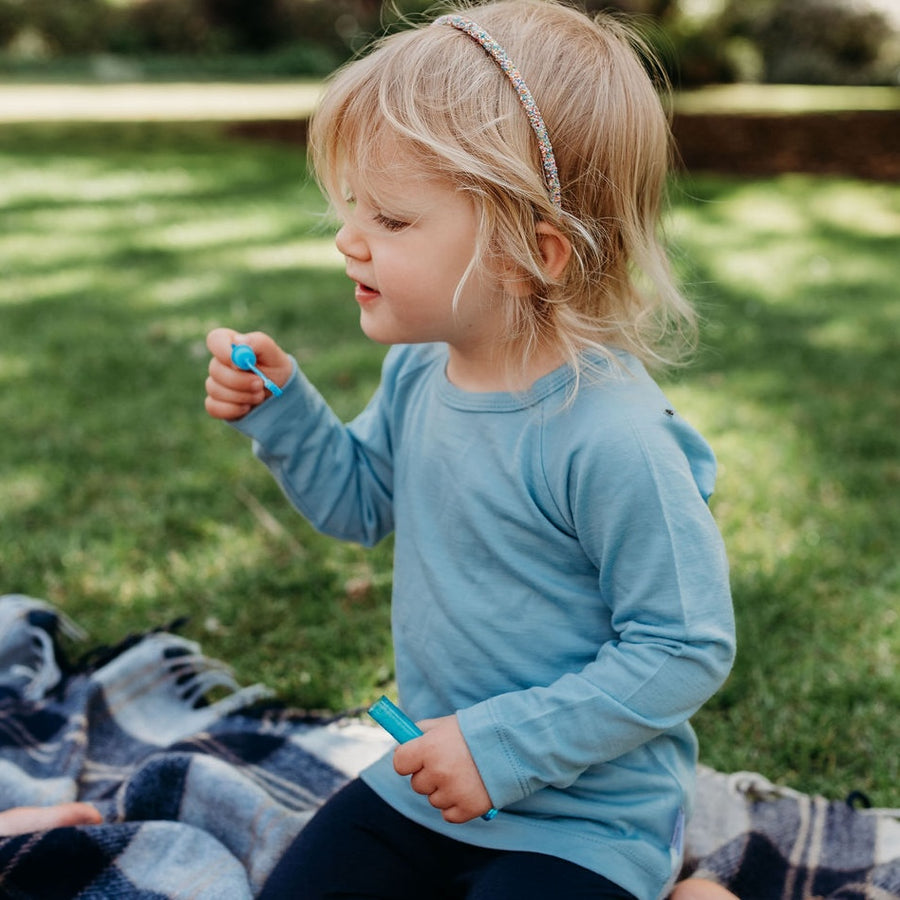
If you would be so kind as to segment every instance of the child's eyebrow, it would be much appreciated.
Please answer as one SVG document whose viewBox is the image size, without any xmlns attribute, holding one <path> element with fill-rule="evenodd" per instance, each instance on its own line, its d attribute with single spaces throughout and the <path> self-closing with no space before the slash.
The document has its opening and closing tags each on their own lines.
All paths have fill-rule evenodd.
<svg viewBox="0 0 900 900">
<path fill-rule="evenodd" d="M 405 191 L 402 196 L 386 196 L 380 193 L 376 195 L 358 197 L 357 201 L 377 212 L 394 218 L 417 219 L 426 214 L 433 204 L 422 202 Z"/>
</svg>

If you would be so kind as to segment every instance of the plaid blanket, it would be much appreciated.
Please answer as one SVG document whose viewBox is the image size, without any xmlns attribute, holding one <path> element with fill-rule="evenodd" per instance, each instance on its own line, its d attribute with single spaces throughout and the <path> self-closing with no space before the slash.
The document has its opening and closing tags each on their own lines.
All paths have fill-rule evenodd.
<svg viewBox="0 0 900 900">
<path fill-rule="evenodd" d="M 843 900 L 889 900 L 900 896 L 900 810 L 857 810 L 849 801 L 832 801 L 776 786 L 758 773 L 742 772 L 726 775 L 701 766 L 698 778 L 696 808 L 686 834 L 686 856 L 682 876 L 695 875 L 721 883 L 743 900 L 821 900 L 828 897 Z"/>
<path fill-rule="evenodd" d="M 348 717 L 329 720 L 275 707 L 262 686 L 238 687 L 225 665 L 203 657 L 197 644 L 164 630 L 128 638 L 115 648 L 89 653 L 74 665 L 59 651 L 59 636 L 78 629 L 49 604 L 19 595 L 0 596 L 0 809 L 86 799 L 104 815 L 104 825 L 70 827 L 0 839 L 0 898 L 209 898 L 239 900 L 257 894 L 283 852 L 323 800 L 392 743 L 381 731 Z M 725 775 L 702 769 L 696 813 L 687 831 L 685 869 L 723 883 L 745 900 L 782 898 L 900 898 L 900 825 L 892 816 L 856 811 L 847 805 L 780 789 L 754 774 Z"/>
</svg>

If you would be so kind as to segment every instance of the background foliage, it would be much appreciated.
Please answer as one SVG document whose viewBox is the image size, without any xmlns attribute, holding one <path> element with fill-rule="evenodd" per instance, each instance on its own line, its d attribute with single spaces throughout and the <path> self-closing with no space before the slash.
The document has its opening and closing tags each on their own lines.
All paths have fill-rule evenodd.
<svg viewBox="0 0 900 900">
<path fill-rule="evenodd" d="M 425 0 L 164 0 L 0 0 L 0 72 L 38 74 L 49 60 L 70 57 L 85 58 L 84 72 L 91 73 L 90 58 L 99 54 L 108 59 L 100 71 L 124 76 L 172 74 L 246 74 L 247 66 L 234 57 L 254 56 L 257 75 L 323 75 L 364 45 L 371 35 L 441 4 Z M 649 39 L 661 55 L 675 84 L 686 86 L 739 80 L 831 84 L 900 84 L 900 42 L 896 22 L 879 7 L 834 0 L 584 0 L 588 10 L 615 8 L 641 16 Z M 110 55 L 127 63 L 116 68 L 108 64 Z"/>
</svg>

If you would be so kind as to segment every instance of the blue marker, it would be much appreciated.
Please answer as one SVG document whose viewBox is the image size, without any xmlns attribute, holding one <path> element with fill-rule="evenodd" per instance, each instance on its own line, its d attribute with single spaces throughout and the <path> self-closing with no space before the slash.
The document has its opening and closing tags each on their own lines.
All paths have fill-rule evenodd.
<svg viewBox="0 0 900 900">
<path fill-rule="evenodd" d="M 423 731 L 401 710 L 384 695 L 368 709 L 369 715 L 391 735 L 397 742 L 401 744 L 423 735 Z M 492 820 L 498 813 L 497 809 L 492 808 L 480 818 L 486 821 Z"/>
<path fill-rule="evenodd" d="M 232 344 L 232 348 L 231 359 L 234 365 L 240 369 L 253 372 L 261 379 L 266 389 L 270 391 L 274 396 L 281 396 L 283 391 L 256 366 L 256 355 L 252 348 L 246 344 Z"/>
</svg>

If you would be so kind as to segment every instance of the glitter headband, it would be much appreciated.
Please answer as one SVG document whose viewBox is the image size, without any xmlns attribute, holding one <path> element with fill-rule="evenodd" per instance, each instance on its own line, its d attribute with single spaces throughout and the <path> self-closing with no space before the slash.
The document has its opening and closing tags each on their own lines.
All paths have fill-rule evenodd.
<svg viewBox="0 0 900 900">
<path fill-rule="evenodd" d="M 545 123 L 533 97 L 519 71 L 500 44 L 490 36 L 488 32 L 476 23 L 459 15 L 442 15 L 433 22 L 437 25 L 449 25 L 465 33 L 479 44 L 509 78 L 524 108 L 537 139 L 543 166 L 544 177 L 551 201 L 558 209 L 562 208 L 560 180 L 554 154 Z"/>
</svg>

